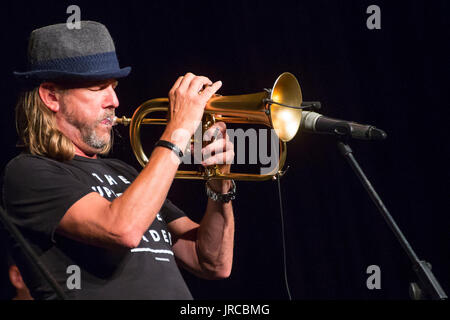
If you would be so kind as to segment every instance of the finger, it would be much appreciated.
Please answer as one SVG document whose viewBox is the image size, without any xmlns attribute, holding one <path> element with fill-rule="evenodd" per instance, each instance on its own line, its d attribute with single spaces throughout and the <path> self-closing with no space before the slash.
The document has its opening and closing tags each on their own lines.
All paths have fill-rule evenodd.
<svg viewBox="0 0 450 320">
<path fill-rule="evenodd" d="M 203 166 L 217 165 L 222 164 L 230 164 L 233 162 L 234 156 L 234 152 L 233 150 L 229 150 L 229 151 L 217 154 L 209 158 L 204 160 L 202 163 Z"/>
<path fill-rule="evenodd" d="M 227 141 L 224 139 L 219 139 L 210 144 L 203 148 L 202 149 L 202 154 L 206 159 L 206 157 L 210 157 L 213 153 L 220 153 L 226 151 L 227 147 Z"/>
<path fill-rule="evenodd" d="M 184 77 L 185 76 L 180 76 L 175 82 L 171 89 L 170 90 L 168 95 L 169 99 L 169 101 L 174 101 L 175 97 L 175 92 L 178 88 L 182 81 Z M 173 112 L 172 105 L 171 106 L 168 113 L 167 112 L 167 117 L 169 122 L 173 115 Z"/>
<path fill-rule="evenodd" d="M 189 86 L 188 90 L 193 91 L 193 93 L 202 93 L 203 90 L 205 86 L 210 86 L 212 85 L 212 81 L 208 78 L 203 76 L 196 76 L 191 82 Z"/>
<path fill-rule="evenodd" d="M 191 82 L 196 76 L 192 73 L 188 72 L 183 78 L 177 90 L 184 92 L 188 89 Z"/>
<path fill-rule="evenodd" d="M 225 138 L 226 134 L 226 124 L 223 122 L 216 122 L 207 130 L 205 132 L 203 136 L 203 140 L 206 141 L 213 141 L 221 138 Z"/>
<path fill-rule="evenodd" d="M 201 95 L 206 101 L 210 99 L 214 93 L 215 93 L 219 90 L 222 85 L 222 83 L 221 81 L 217 81 L 210 86 L 206 87 L 203 91 L 202 95 Z"/>
<path fill-rule="evenodd" d="M 173 96 L 173 95 L 175 91 L 180 85 L 182 80 L 183 80 L 184 76 L 180 76 L 176 81 L 172 87 L 169 92 L 169 97 Z"/>
</svg>

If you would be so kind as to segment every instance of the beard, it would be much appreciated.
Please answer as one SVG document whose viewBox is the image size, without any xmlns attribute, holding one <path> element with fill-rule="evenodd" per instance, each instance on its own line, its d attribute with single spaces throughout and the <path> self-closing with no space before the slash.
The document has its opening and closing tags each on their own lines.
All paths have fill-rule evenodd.
<svg viewBox="0 0 450 320">
<path fill-rule="evenodd" d="M 99 149 L 100 150 L 106 147 L 109 143 L 111 139 L 111 131 L 110 131 L 102 136 L 98 136 L 95 130 L 95 127 L 90 127 L 86 126 L 81 131 L 81 135 L 83 142 L 84 142 L 91 147 L 95 149 Z"/>
<path fill-rule="evenodd" d="M 114 117 L 114 111 L 104 111 L 106 112 L 94 121 L 89 122 L 81 121 L 75 117 L 72 113 L 66 113 L 67 121 L 75 127 L 79 129 L 82 141 L 90 147 L 99 151 L 99 152 L 108 148 L 111 143 L 112 129 L 110 128 L 106 133 L 99 135 L 96 130 L 103 120 L 109 118 L 111 122 Z"/>
</svg>

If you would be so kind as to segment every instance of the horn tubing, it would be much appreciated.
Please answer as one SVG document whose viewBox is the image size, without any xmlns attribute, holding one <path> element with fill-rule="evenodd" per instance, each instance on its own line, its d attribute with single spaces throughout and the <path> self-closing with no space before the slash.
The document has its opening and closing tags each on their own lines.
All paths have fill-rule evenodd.
<svg viewBox="0 0 450 320">
<path fill-rule="evenodd" d="M 264 91 L 257 93 L 243 95 L 225 96 L 215 95 L 206 103 L 204 114 L 208 114 L 214 116 L 216 121 L 222 121 L 228 123 L 239 123 L 264 125 L 273 129 L 270 107 L 270 103 L 283 104 L 271 101 L 271 92 Z M 131 119 L 124 117 L 115 119 L 116 124 L 130 125 L 130 142 L 135 156 L 143 168 L 149 160 L 144 151 L 140 137 L 140 131 L 141 125 L 166 125 L 168 119 L 146 118 L 146 116 L 157 111 L 168 112 L 169 108 L 169 102 L 168 98 L 157 98 L 146 101 L 137 108 Z M 205 180 L 216 179 L 231 179 L 245 181 L 263 181 L 274 179 L 276 175 L 282 172 L 287 156 L 287 150 L 286 141 L 279 140 L 279 161 L 275 169 L 268 174 L 263 175 L 257 174 L 235 173 L 221 173 L 218 169 L 201 171 L 188 171 L 178 170 L 175 176 L 176 179 Z M 277 83 L 279 79 L 288 73 L 284 73 L 277 79 Z M 293 75 L 287 74 L 290 76 L 296 80 Z"/>
</svg>

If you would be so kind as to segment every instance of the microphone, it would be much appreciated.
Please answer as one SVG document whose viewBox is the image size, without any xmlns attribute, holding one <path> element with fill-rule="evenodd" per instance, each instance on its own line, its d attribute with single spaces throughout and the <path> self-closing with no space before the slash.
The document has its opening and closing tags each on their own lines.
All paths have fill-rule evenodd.
<svg viewBox="0 0 450 320">
<path fill-rule="evenodd" d="M 310 111 L 302 111 L 302 117 L 300 127 L 304 130 L 310 132 L 322 134 L 330 134 L 340 136 L 347 136 L 355 139 L 366 140 L 386 140 L 387 134 L 382 130 L 370 125 L 366 125 L 348 121 L 330 118 L 324 116 L 318 113 Z"/>
</svg>

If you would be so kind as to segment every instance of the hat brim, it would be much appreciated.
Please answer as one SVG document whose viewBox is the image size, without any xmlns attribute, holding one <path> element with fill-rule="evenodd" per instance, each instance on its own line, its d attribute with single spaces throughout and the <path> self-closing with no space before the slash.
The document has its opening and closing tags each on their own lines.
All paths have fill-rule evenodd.
<svg viewBox="0 0 450 320">
<path fill-rule="evenodd" d="M 93 81 L 97 81 L 111 79 L 122 78 L 128 76 L 131 71 L 131 67 L 124 67 L 124 68 L 113 70 L 103 70 L 95 72 L 83 73 L 74 73 L 61 71 L 49 70 L 41 70 L 25 72 L 12 72 L 17 79 L 25 81 L 80 81 L 84 80 Z"/>
</svg>

